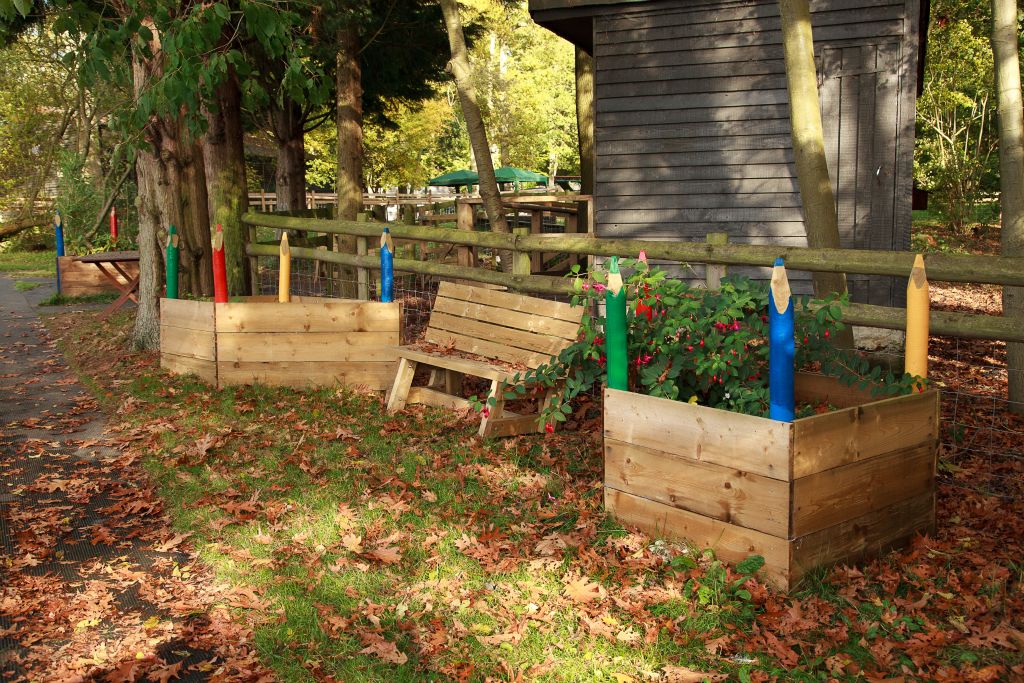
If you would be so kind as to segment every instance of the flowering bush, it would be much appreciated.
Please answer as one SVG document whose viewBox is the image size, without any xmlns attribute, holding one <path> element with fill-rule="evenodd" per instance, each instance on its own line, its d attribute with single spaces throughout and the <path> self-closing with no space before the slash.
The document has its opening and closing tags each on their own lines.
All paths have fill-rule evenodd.
<svg viewBox="0 0 1024 683">
<path fill-rule="evenodd" d="M 723 279 L 719 290 L 696 289 L 679 280 L 669 279 L 663 271 L 649 267 L 645 261 L 623 260 L 619 264 L 633 273 L 624 283 L 631 301 L 627 310 L 630 391 L 755 415 L 768 414 L 768 287 L 742 277 L 730 276 Z M 576 291 L 571 303 L 587 307 L 578 339 L 546 365 L 515 376 L 516 387 L 506 392 L 506 399 L 522 398 L 525 392 L 565 384 L 561 393 L 541 414 L 547 428 L 571 414 L 571 400 L 605 381 L 604 317 L 594 313 L 605 296 L 606 273 L 597 270 L 589 281 L 574 273 Z M 881 394 L 907 393 L 914 386 L 914 377 L 895 378 L 855 354 L 838 349 L 831 343 L 833 334 L 844 327 L 840 317 L 847 298 L 834 296 L 813 302 L 807 297 L 794 297 L 797 368 L 816 366 L 821 372 L 837 376 L 847 384 L 857 383 Z"/>
</svg>

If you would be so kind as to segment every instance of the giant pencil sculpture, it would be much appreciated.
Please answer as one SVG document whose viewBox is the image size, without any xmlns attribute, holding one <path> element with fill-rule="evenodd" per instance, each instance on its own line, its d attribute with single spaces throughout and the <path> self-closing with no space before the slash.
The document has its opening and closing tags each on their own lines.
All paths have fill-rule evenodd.
<svg viewBox="0 0 1024 683">
<path fill-rule="evenodd" d="M 905 372 L 915 377 L 926 378 L 928 371 L 929 311 L 929 289 L 923 257 L 919 254 L 915 259 L 911 272 L 907 289 L 905 357 Z M 919 389 L 924 386 L 919 384 Z"/>
<path fill-rule="evenodd" d="M 118 238 L 118 221 L 116 211 L 116 207 L 112 206 L 110 213 L 110 229 L 111 241 L 115 243 Z"/>
<path fill-rule="evenodd" d="M 793 303 L 790 286 L 782 258 L 777 258 L 772 274 L 769 296 L 769 415 L 771 419 L 787 422 L 793 422 L 795 415 L 794 383 L 795 377 L 795 340 Z"/>
<path fill-rule="evenodd" d="M 221 224 L 217 224 L 215 233 L 212 239 L 213 255 L 214 295 L 214 299 L 215 303 L 228 303 L 228 293 L 224 247 L 224 237 Z"/>
<path fill-rule="evenodd" d="M 57 277 L 57 289 L 59 294 L 61 290 L 60 263 L 59 258 L 65 256 L 65 249 L 62 218 L 59 210 L 57 210 L 54 217 L 55 237 L 55 242 L 57 258 L 57 267 L 56 271 Z"/>
<path fill-rule="evenodd" d="M 279 252 L 279 276 L 278 299 L 280 303 L 290 303 L 290 285 L 291 265 L 290 248 L 288 240 L 288 232 L 284 231 L 281 238 Z"/>
<path fill-rule="evenodd" d="M 179 236 L 174 225 L 170 225 L 168 231 L 168 241 L 166 249 L 166 298 L 171 299 L 177 299 L 179 295 L 179 263 L 180 259 L 179 240 Z"/>
<path fill-rule="evenodd" d="M 628 390 L 627 329 L 626 312 L 626 294 L 619 268 L 617 256 L 611 256 L 605 295 L 606 311 L 605 336 L 607 371 L 608 378 L 607 383 L 608 388 L 624 391 Z"/>
<path fill-rule="evenodd" d="M 394 278 L 393 273 L 394 245 L 388 228 L 386 226 L 383 230 L 380 241 L 381 283 L 381 302 L 389 303 L 393 301 L 393 288 Z"/>
</svg>

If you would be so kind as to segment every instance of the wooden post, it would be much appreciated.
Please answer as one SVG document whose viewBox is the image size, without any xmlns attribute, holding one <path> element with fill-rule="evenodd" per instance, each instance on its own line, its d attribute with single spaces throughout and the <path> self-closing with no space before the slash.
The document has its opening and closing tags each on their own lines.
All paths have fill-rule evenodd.
<svg viewBox="0 0 1024 683">
<path fill-rule="evenodd" d="M 523 275 L 527 276 L 531 275 L 531 257 L 529 253 L 517 250 L 512 250 L 512 273 L 514 276 Z M 528 235 L 528 228 L 517 226 L 513 228 L 513 234 L 518 237 Z"/>
<path fill-rule="evenodd" d="M 530 234 L 542 234 L 543 224 L 543 211 L 538 209 L 530 209 Z M 533 272 L 541 273 L 543 269 L 544 255 L 542 252 L 535 252 L 531 254 L 531 267 Z"/>
<path fill-rule="evenodd" d="M 783 259 L 778 257 L 774 265 L 769 293 L 769 418 L 791 423 L 795 417 L 794 387 L 795 373 L 795 365 L 794 310 L 790 287 Z"/>
<path fill-rule="evenodd" d="M 727 270 L 725 265 L 717 264 L 706 264 L 706 285 L 708 290 L 720 290 L 721 280 L 726 274 Z M 728 233 L 718 232 L 714 232 L 706 234 L 706 243 L 710 245 L 723 245 L 728 244 L 729 238 Z"/>
<path fill-rule="evenodd" d="M 929 289 L 923 257 L 919 253 L 916 257 L 909 279 L 907 291 L 905 352 L 904 368 L 906 373 L 916 377 L 927 378 L 928 372 L 929 316 L 930 303 L 929 298 Z M 918 384 L 919 390 L 923 390 L 923 384 Z"/>
<path fill-rule="evenodd" d="M 261 286 L 259 276 L 258 256 L 249 256 L 249 264 L 251 288 L 250 294 L 255 295 L 261 294 Z M 253 245 L 257 244 L 257 227 L 249 225 L 247 230 L 248 244 Z"/>
<path fill-rule="evenodd" d="M 357 267 L 356 271 L 357 277 L 357 298 L 365 301 L 369 300 L 369 273 L 367 268 L 363 267 Z M 368 237 L 357 236 L 356 241 L 356 251 L 358 256 L 366 256 L 368 253 Z M 359 213 L 357 216 L 357 222 L 366 222 L 366 213 Z"/>
<path fill-rule="evenodd" d="M 287 231 L 283 231 L 279 247 L 280 254 L 279 261 L 279 270 L 278 303 L 290 303 L 290 293 L 291 267 L 291 255 Z"/>
<path fill-rule="evenodd" d="M 475 228 L 475 207 L 465 199 L 458 199 L 456 202 L 456 214 L 457 228 L 460 230 L 473 231 Z M 472 267 L 476 264 L 472 247 L 466 246 L 459 246 L 457 253 L 458 264 L 461 266 Z"/>
</svg>

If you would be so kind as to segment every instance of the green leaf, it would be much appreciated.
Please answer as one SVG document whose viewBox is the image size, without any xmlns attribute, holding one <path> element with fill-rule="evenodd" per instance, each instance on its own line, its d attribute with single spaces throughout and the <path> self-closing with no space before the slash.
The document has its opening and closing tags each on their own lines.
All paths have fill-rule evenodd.
<svg viewBox="0 0 1024 683">
<path fill-rule="evenodd" d="M 744 574 L 753 575 L 764 566 L 765 560 L 763 556 L 757 555 L 751 555 L 736 565 L 736 570 Z"/>
</svg>

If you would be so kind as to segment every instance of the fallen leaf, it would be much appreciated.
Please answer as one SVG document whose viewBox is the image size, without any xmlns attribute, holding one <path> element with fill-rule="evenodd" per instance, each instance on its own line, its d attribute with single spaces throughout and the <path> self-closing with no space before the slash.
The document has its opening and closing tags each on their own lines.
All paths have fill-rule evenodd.
<svg viewBox="0 0 1024 683">
<path fill-rule="evenodd" d="M 662 667 L 665 683 L 697 683 L 723 681 L 727 679 L 727 675 L 722 673 L 704 672 L 693 670 L 685 667 L 673 665 L 666 665 Z"/>
</svg>

